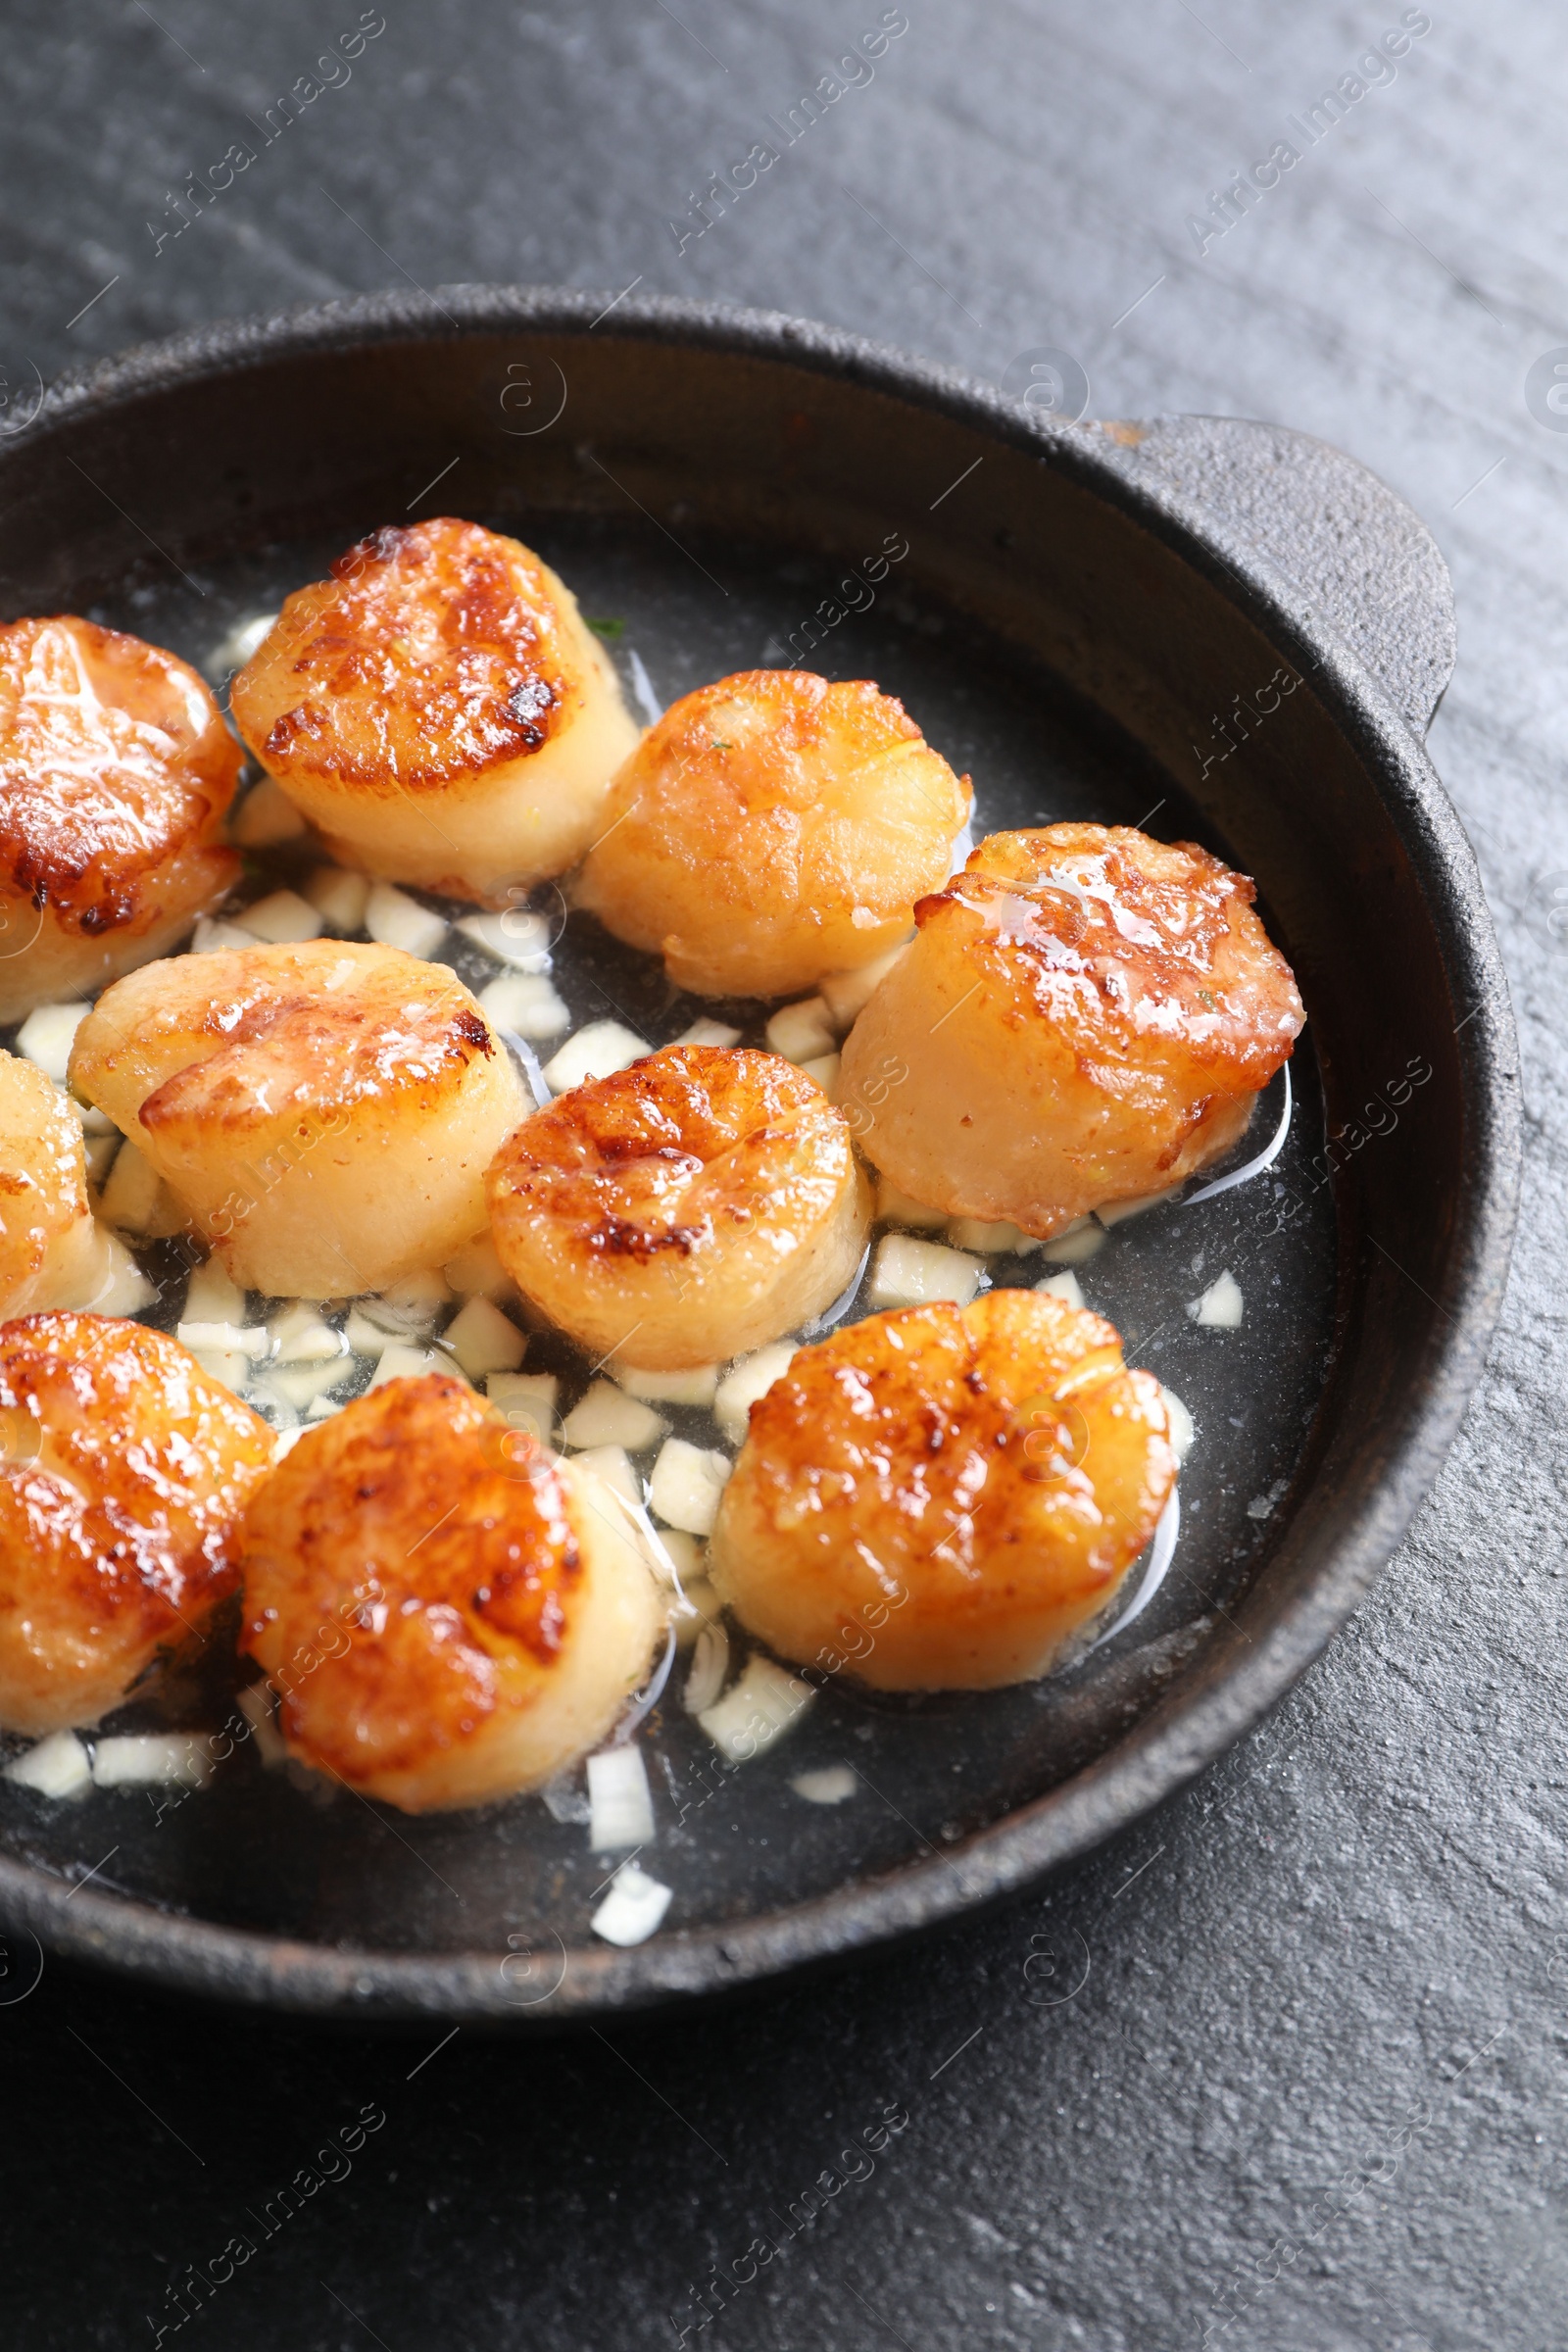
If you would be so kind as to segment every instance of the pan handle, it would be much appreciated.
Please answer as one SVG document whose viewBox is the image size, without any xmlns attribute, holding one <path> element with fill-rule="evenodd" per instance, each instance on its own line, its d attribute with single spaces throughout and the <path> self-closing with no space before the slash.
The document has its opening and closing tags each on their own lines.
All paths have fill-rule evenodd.
<svg viewBox="0 0 1568 2352">
<path fill-rule="evenodd" d="M 1456 653 L 1454 599 L 1446 564 L 1430 531 L 1413 510 L 1364 466 L 1325 442 L 1290 428 L 1239 418 L 1178 416 L 1101 427 L 1126 452 L 1130 472 L 1152 471 L 1250 540 L 1321 610 L 1352 652 L 1380 678 L 1417 737 L 1424 737 L 1453 670 Z"/>
</svg>

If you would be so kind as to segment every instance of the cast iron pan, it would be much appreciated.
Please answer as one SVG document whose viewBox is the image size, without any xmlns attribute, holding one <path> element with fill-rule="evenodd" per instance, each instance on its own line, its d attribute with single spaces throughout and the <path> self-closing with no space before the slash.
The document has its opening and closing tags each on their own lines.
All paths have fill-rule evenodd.
<svg viewBox="0 0 1568 2352">
<path fill-rule="evenodd" d="M 1081 1273 L 1084 1291 L 1195 1413 L 1179 1549 L 1152 1605 L 1066 1671 L 1021 1691 L 897 1700 L 835 1684 L 771 1754 L 725 1774 L 699 1730 L 667 1702 L 646 1733 L 660 1837 L 642 1863 L 675 1890 L 662 1933 L 625 1952 L 595 1940 L 586 1920 L 610 1865 L 538 1801 L 416 1821 L 345 1796 L 322 1805 L 240 1748 L 206 1790 L 163 1812 L 146 1791 L 103 1790 L 71 1807 L 0 1784 L 0 1903 L 13 1931 L 144 1978 L 242 2000 L 361 2019 L 433 2016 L 539 2027 L 722 1992 L 951 1919 L 1021 1886 L 1139 1818 L 1253 1725 L 1327 1643 L 1388 1557 L 1440 1466 L 1483 1364 L 1506 1271 L 1520 1145 L 1511 1014 L 1472 855 L 1421 743 L 1454 658 L 1451 602 L 1442 560 L 1418 520 L 1363 469 L 1300 434 L 1217 419 L 1070 426 L 906 357 L 785 318 L 547 292 L 472 289 L 357 301 L 191 333 L 67 381 L 0 450 L 0 605 L 7 616 L 73 609 L 137 631 L 223 674 L 222 639 L 371 526 L 445 511 L 514 531 L 555 563 L 610 635 L 630 686 L 664 701 L 737 667 L 793 663 L 880 680 L 976 787 L 981 829 L 1086 815 L 1204 841 L 1258 881 L 1260 910 L 1297 970 L 1311 1021 L 1294 1063 L 1295 1114 L 1276 1164 L 1218 1198 L 1125 1223 Z M 574 916 L 560 947 L 560 983 L 577 1020 L 615 1012 L 660 1044 L 698 1009 Z M 233 1672 L 217 1646 L 209 1679 L 166 1692 L 163 1718 L 212 1728 Z M 1240 1330 L 1203 1329 L 1187 1305 L 1227 1269 L 1247 1301 Z M 795 1777 L 847 1761 L 856 1794 L 831 1808 L 802 1800 Z M 1248 1151 L 1279 1115 L 1277 1084 Z"/>
</svg>

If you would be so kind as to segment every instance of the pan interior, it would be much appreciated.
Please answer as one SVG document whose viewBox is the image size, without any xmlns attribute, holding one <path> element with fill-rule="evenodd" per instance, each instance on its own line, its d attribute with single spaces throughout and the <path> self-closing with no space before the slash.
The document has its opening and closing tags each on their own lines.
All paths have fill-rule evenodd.
<svg viewBox="0 0 1568 2352">
<path fill-rule="evenodd" d="M 641 1732 L 658 1830 L 638 1863 L 673 1889 L 670 1928 L 734 1923 L 834 1891 L 949 1845 L 1081 1771 L 1147 1712 L 1257 1575 L 1303 1463 L 1328 1374 L 1334 1324 L 1337 1241 L 1331 1196 L 1311 1165 L 1324 1145 L 1322 1100 L 1309 1027 L 1291 1065 L 1295 1109 L 1279 1160 L 1249 1183 L 1199 1205 L 1171 1203 L 1120 1224 L 1077 1273 L 1086 1302 L 1117 1324 L 1128 1351 L 1185 1400 L 1198 1434 L 1181 1479 L 1182 1530 L 1167 1580 L 1138 1621 L 1043 1682 L 1007 1691 L 897 1699 L 833 1677 L 784 1740 L 755 1762 L 729 1767 L 679 1704 L 684 1661 Z M 1044 669 L 891 570 L 869 606 L 837 623 L 804 664 L 791 647 L 841 572 L 818 556 L 687 534 L 679 547 L 646 524 L 544 509 L 471 517 L 520 534 L 562 573 L 604 634 L 636 710 L 744 667 L 806 665 L 835 677 L 869 677 L 903 700 L 931 742 L 975 784 L 975 833 L 1073 818 L 1131 824 L 1229 853 L 1169 773 Z M 201 1791 L 94 1790 L 77 1804 L 52 1804 L 0 1781 L 0 1824 L 10 1851 L 69 1880 L 97 1866 L 93 1883 L 214 1923 L 352 1949 L 429 1954 L 502 1948 L 517 1929 L 580 1942 L 615 1859 L 590 1852 L 579 1773 L 553 1807 L 532 1796 L 475 1813 L 414 1819 L 262 1765 L 246 1740 Z M 341 534 L 262 547 L 180 574 L 151 562 L 84 605 L 91 617 L 174 649 L 222 686 L 234 635 L 341 552 Z M 578 1026 L 618 1018 L 656 1047 L 714 1010 L 759 1044 L 767 1007 L 715 1007 L 672 991 L 656 965 L 572 914 L 556 944 L 554 981 Z M 219 1730 L 233 1717 L 232 1626 L 199 1662 L 104 1728 Z M 564 1410 L 587 1384 L 589 1364 L 556 1334 L 532 1336 L 526 1365 L 561 1374 Z M 1239 1328 L 1200 1327 L 1190 1305 L 1226 1270 L 1244 1294 Z M 162 1289 L 146 1320 L 172 1330 L 184 1291 L 177 1259 L 155 1247 L 145 1259 Z M 262 896 L 314 861 L 287 846 L 256 858 L 243 895 Z M 478 990 L 499 967 L 453 931 L 439 954 Z M 836 1804 L 809 1801 L 794 1785 L 803 1775 L 847 1765 L 853 1793 Z M 995 1284 L 1031 1284 L 1054 1269 L 1036 1256 L 988 1261 Z M 1254 1155 L 1278 1119 L 1284 1089 L 1276 1082 L 1237 1161 Z M 676 1434 L 716 1443 L 705 1411 L 666 1407 Z M 1275 1235 L 1266 1202 L 1287 1188 L 1306 1210 Z"/>
</svg>

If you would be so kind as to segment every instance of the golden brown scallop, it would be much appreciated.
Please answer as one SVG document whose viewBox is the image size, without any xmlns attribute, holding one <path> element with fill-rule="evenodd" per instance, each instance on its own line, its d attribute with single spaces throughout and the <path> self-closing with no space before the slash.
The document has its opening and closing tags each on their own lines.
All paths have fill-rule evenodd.
<svg viewBox="0 0 1568 2352">
<path fill-rule="evenodd" d="M 577 901 L 631 946 L 661 954 L 675 984 L 705 995 L 777 996 L 808 987 L 825 975 L 870 963 L 909 935 L 914 900 L 940 886 L 951 870 L 951 850 L 972 805 L 969 787 L 926 742 L 900 703 L 863 681 L 832 684 L 808 672 L 760 670 L 740 673 L 683 697 L 651 728 L 614 782 L 597 841 L 574 889 Z"/>
<path fill-rule="evenodd" d="M 1252 910 L 1253 884 L 1194 844 L 1162 845 L 1131 829 L 1075 823 L 989 836 L 946 889 L 917 906 L 918 937 L 862 1009 L 844 1048 L 837 1097 L 869 1158 L 901 1191 L 932 1208 L 1052 1236 L 1090 1208 L 1170 1187 L 1230 1149 L 1247 1129 L 1257 1094 L 1289 1056 L 1305 1015 L 1291 972 Z"/>
<path fill-rule="evenodd" d="M 574 863 L 595 836 L 610 779 L 638 738 L 611 663 L 562 580 L 520 542 L 448 516 L 375 531 L 332 563 L 329 578 L 297 591 L 230 691 L 235 720 L 257 758 L 346 861 L 385 877 L 493 904 Z"/>
<path fill-rule="evenodd" d="M 1118 1336 L 1110 1324 L 1049 1295 L 996 1290 L 961 1310 L 949 1302 L 887 1312 L 851 1324 L 802 1351 L 751 1411 L 750 1431 L 723 1494 L 709 1556 L 710 1575 L 742 1621 L 782 1656 L 891 1690 L 998 1687 L 1031 1679 L 1047 1670 L 1068 1635 L 1105 1606 L 1152 1535 L 1177 1472 L 1160 1387 L 1149 1374 L 1124 1367 Z"/>
<path fill-rule="evenodd" d="M 242 1643 L 283 1692 L 281 1724 L 293 1753 L 366 1794 L 415 1812 L 477 1805 L 540 1785 L 602 1739 L 646 1674 L 665 1622 L 665 1606 L 642 1557 L 606 1514 L 606 1499 L 584 1473 L 542 1452 L 520 1473 L 500 1416 L 455 1379 L 438 1374 L 388 1382 L 301 1438 L 257 1499 L 247 1519 Z"/>
<path fill-rule="evenodd" d="M 205 1373 L 175 1340 L 132 1322 L 70 1313 L 29 1315 L 0 1329 L 0 1727 L 34 1735 L 94 1722 L 119 1703 L 161 1651 L 172 1651 L 202 1632 L 214 1608 L 238 1584 L 241 1520 L 247 1502 L 271 1466 L 272 1434 L 259 1417 Z"/>
<path fill-rule="evenodd" d="M 836 1299 L 856 1271 L 869 1229 L 870 1196 L 843 1120 L 812 1078 L 776 1055 L 677 1045 L 562 1096 L 515 1130 L 499 1154 L 489 1178 L 493 1237 L 504 1266 L 526 1298 L 593 1353 L 643 1370 L 682 1370 L 743 1353 L 799 1326 Z"/>
<path fill-rule="evenodd" d="M 321 1298 L 369 1292 L 449 1257 L 486 1224 L 484 1173 L 500 1143 L 529 1105 L 514 1065 L 471 996 L 451 970 L 385 947 L 320 940 L 182 957 L 131 974 L 105 995 L 77 1031 L 70 1067 L 74 1091 L 109 1111 L 183 1202 L 236 1283 L 274 1296 Z"/>
<path fill-rule="evenodd" d="M 103 1278 L 102 1253 L 89 1203 L 82 1129 L 66 1099 L 44 1072 L 17 1056 L 0 1053 L 0 1317 L 11 1317 L 42 1308 L 87 1305 Z"/>
<path fill-rule="evenodd" d="M 232 887 L 240 860 L 218 841 L 243 758 L 203 679 L 172 654 L 76 616 L 22 619 L 0 628 L 0 1024 L 17 1021 L 37 1004 L 72 1001 L 169 950 Z"/>
</svg>

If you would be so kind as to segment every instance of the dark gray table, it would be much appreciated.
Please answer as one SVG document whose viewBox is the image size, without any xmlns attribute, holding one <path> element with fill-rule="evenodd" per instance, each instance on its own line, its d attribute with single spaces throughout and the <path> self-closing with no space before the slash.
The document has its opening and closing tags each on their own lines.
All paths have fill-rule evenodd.
<svg viewBox="0 0 1568 2352">
<path fill-rule="evenodd" d="M 270 147 L 250 127 L 357 16 L 283 0 L 247 12 L 195 0 L 86 0 L 72 10 L 8 12 L 1 359 L 13 400 L 71 363 L 205 318 L 389 283 L 524 279 L 716 296 L 821 317 L 997 378 L 1018 352 L 1050 344 L 1078 356 L 1100 416 L 1204 410 L 1280 419 L 1342 443 L 1406 496 L 1436 530 L 1457 579 L 1462 657 L 1431 747 L 1475 838 L 1515 987 L 1532 1149 L 1512 1295 L 1486 1387 L 1428 1511 L 1362 1614 L 1275 1720 L 1164 1815 L 1004 1918 L 710 2021 L 541 2047 L 353 2041 L 163 2003 L 55 1969 L 0 2018 L 8 2085 L 2 2336 L 9 2347 L 188 2343 L 317 2348 L 736 2346 L 1226 2346 L 1432 2352 L 1568 2344 L 1562 2102 L 1568 1915 L 1563 1906 L 1562 1515 L 1568 1343 L 1560 1293 L 1568 1169 L 1568 916 L 1550 924 L 1562 871 L 1568 420 L 1525 397 L 1531 364 L 1568 340 L 1568 60 L 1555 8 L 1436 0 L 1431 26 L 1223 236 L 1199 237 L 1211 190 L 1272 146 L 1407 11 L 1241 0 L 908 6 L 909 27 L 755 189 L 680 252 L 668 222 L 825 73 L 880 7 L 632 0 L 518 8 L 386 1 L 386 28 Z M 260 2249 L 176 2334 L 178 2277 L 243 2230 Z M 759 2238 L 783 2247 L 703 2330 L 695 2291 Z M 178 192 L 239 140 L 258 160 L 179 235 Z M 874 2159 L 844 2154 L 891 2106 L 909 2119 Z M 268 2201 L 304 2167 L 318 2185 L 291 2219 Z M 348 2154 L 323 2151 L 364 2110 L 385 2118 Z M 826 2169 L 836 2188 L 810 2222 L 802 2195 Z"/>
</svg>

